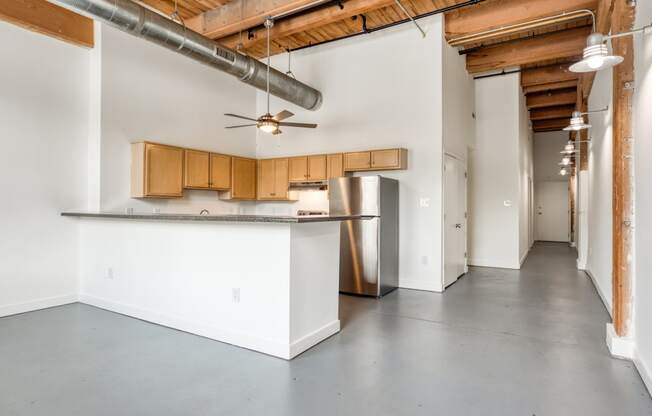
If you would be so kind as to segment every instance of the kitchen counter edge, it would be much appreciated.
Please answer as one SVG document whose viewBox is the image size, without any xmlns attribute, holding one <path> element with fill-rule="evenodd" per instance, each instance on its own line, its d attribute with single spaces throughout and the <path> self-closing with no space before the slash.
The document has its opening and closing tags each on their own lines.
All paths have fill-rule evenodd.
<svg viewBox="0 0 652 416">
<path fill-rule="evenodd" d="M 61 216 L 69 217 L 90 218 L 129 219 L 130 220 L 152 220 L 175 221 L 223 222 L 239 222 L 262 223 L 311 223 L 354 220 L 363 220 L 373 218 L 373 216 L 352 215 L 348 216 L 284 216 L 262 215 L 247 215 L 237 214 L 215 215 L 173 214 L 137 214 L 115 213 L 89 212 L 62 212 Z"/>
</svg>

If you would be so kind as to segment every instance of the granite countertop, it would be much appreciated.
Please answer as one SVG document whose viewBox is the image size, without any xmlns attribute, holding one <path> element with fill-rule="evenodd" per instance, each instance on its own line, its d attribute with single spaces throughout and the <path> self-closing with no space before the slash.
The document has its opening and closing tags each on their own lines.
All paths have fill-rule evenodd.
<svg viewBox="0 0 652 416">
<path fill-rule="evenodd" d="M 362 216 L 358 215 L 350 216 L 332 216 L 328 215 L 318 216 L 290 216 L 230 214 L 218 215 L 175 214 L 167 213 L 154 214 L 152 213 L 135 213 L 131 214 L 121 213 L 99 212 L 79 212 L 64 212 L 60 214 L 63 216 L 89 218 L 107 218 L 137 220 L 154 220 L 177 221 L 223 222 L 275 223 L 310 223 L 351 220 L 360 219 L 370 219 L 374 217 L 370 216 Z"/>
</svg>

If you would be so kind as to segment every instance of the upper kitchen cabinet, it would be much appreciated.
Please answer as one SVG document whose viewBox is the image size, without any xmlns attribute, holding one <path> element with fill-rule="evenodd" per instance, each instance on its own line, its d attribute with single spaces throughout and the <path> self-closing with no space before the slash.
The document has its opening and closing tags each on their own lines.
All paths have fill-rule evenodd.
<svg viewBox="0 0 652 416">
<path fill-rule="evenodd" d="M 145 142 L 132 143 L 131 180 L 131 196 L 135 198 L 174 198 L 183 196 L 183 183 L 184 149 L 176 147 Z"/>
<path fill-rule="evenodd" d="M 222 190 L 228 190 L 231 186 L 231 171 L 232 157 L 227 155 L 212 153 L 210 155 L 210 180 L 209 185 L 211 189 Z"/>
<path fill-rule="evenodd" d="M 184 188 L 195 189 L 210 189 L 210 155 L 208 152 L 186 149 L 184 152 Z"/>
<path fill-rule="evenodd" d="M 220 199 L 255 200 L 256 198 L 257 177 L 257 163 L 256 159 L 245 158 L 241 157 L 231 157 L 231 184 L 230 191 L 221 194 Z"/>
<path fill-rule="evenodd" d="M 327 179 L 327 159 L 326 155 L 312 155 L 310 156 L 302 156 L 289 158 L 289 181 L 293 182 L 318 181 Z"/>
<path fill-rule="evenodd" d="M 258 191 L 257 200 L 289 200 L 289 160 L 286 158 L 268 159 L 258 161 Z"/>
<path fill-rule="evenodd" d="M 407 150 L 401 148 L 397 149 L 387 149 L 357 152 L 344 153 L 344 171 L 363 171 L 386 170 L 400 170 L 407 169 Z"/>
<path fill-rule="evenodd" d="M 344 176 L 344 170 L 343 153 L 338 153 L 336 154 L 331 154 L 327 155 L 327 179 L 335 178 Z"/>
</svg>

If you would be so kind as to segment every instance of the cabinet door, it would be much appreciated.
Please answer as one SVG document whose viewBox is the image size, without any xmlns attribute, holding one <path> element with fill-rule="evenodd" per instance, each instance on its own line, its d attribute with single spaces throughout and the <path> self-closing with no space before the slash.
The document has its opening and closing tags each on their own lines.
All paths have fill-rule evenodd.
<svg viewBox="0 0 652 416">
<path fill-rule="evenodd" d="M 344 168 L 346 171 L 353 170 L 360 170 L 369 169 L 371 166 L 371 152 L 367 151 L 363 152 L 353 152 L 344 154 Z"/>
<path fill-rule="evenodd" d="M 304 156 L 300 157 L 295 157 L 289 158 L 289 181 L 306 181 L 308 178 L 308 158 Z"/>
<path fill-rule="evenodd" d="M 376 169 L 387 168 L 395 168 L 399 166 L 400 162 L 400 153 L 399 149 L 389 149 L 387 150 L 379 150 L 371 152 L 371 167 Z"/>
<path fill-rule="evenodd" d="M 316 181 L 317 180 L 323 180 L 327 179 L 327 162 L 326 155 L 314 155 L 312 156 L 308 156 L 308 179 Z"/>
<path fill-rule="evenodd" d="M 226 155 L 210 153 L 210 187 L 213 189 L 225 190 L 231 188 L 231 157 Z"/>
<path fill-rule="evenodd" d="M 256 160 L 252 159 L 237 157 L 232 157 L 232 188 L 231 190 L 232 198 L 237 199 L 256 199 Z"/>
<path fill-rule="evenodd" d="M 271 199 L 275 197 L 275 185 L 276 177 L 275 160 L 271 159 L 265 160 L 258 160 L 258 199 Z"/>
<path fill-rule="evenodd" d="M 147 143 L 145 145 L 145 196 L 160 197 L 175 197 L 182 196 L 183 192 L 183 160 L 184 154 L 183 149 L 169 146 Z"/>
<path fill-rule="evenodd" d="M 288 199 L 289 183 L 289 161 L 286 157 L 282 159 L 275 159 L 275 170 L 274 193 L 274 197 L 278 199 Z"/>
<path fill-rule="evenodd" d="M 209 153 L 200 151 L 186 149 L 184 152 L 184 188 L 205 189 L 209 188 Z"/>
<path fill-rule="evenodd" d="M 343 155 L 340 153 L 336 154 L 329 154 L 327 157 L 327 177 L 328 179 L 340 177 L 344 176 L 343 161 Z"/>
</svg>

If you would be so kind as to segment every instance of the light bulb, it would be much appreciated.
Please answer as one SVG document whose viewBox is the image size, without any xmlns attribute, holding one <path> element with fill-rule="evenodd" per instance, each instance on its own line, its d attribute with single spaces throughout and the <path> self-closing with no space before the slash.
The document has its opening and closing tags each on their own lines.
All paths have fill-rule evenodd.
<svg viewBox="0 0 652 416">
<path fill-rule="evenodd" d="M 569 165 L 570 163 L 570 159 L 569 157 L 566 157 L 562 158 L 562 164 L 565 165 Z"/>
<path fill-rule="evenodd" d="M 567 175 L 567 170 L 564 168 L 562 168 L 559 173 L 559 174 L 563 176 Z"/>
<path fill-rule="evenodd" d="M 604 57 L 600 55 L 595 55 L 597 56 L 592 56 L 587 59 L 586 60 L 587 65 L 592 69 L 597 69 L 601 68 L 604 63 Z"/>
</svg>

